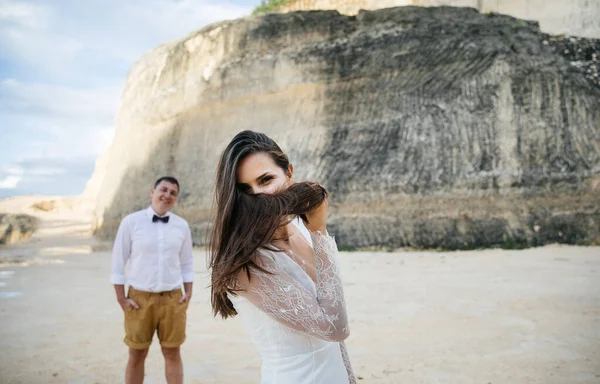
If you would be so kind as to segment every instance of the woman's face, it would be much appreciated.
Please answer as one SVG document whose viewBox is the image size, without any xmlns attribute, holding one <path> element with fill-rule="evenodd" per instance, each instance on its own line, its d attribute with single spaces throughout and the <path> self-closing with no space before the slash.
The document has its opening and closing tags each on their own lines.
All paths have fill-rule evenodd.
<svg viewBox="0 0 600 384">
<path fill-rule="evenodd" d="M 282 189 L 286 188 L 290 185 L 293 168 L 290 164 L 287 173 L 275 163 L 270 154 L 263 152 L 259 152 L 248 155 L 238 165 L 236 178 L 238 187 L 243 191 L 250 194 L 273 194 Z"/>
</svg>

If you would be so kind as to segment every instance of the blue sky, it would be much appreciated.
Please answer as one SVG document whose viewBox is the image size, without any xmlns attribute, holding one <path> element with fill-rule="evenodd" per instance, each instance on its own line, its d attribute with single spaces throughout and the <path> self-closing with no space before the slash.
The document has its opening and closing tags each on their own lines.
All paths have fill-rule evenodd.
<svg viewBox="0 0 600 384">
<path fill-rule="evenodd" d="M 136 0 L 61 0 L 34 1 L 0 0 L 0 198 L 25 194 L 74 195 L 82 193 L 93 171 L 96 159 L 110 146 L 114 132 L 114 120 L 121 92 L 129 67 L 146 52 L 159 44 L 179 38 L 212 22 L 247 16 L 261 0 L 206 0 L 202 1 Z"/>
</svg>

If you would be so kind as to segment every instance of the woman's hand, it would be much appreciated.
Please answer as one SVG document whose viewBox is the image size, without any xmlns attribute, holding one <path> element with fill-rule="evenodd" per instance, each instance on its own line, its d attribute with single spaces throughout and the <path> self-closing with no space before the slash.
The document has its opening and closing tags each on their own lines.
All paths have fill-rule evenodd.
<svg viewBox="0 0 600 384">
<path fill-rule="evenodd" d="M 313 231 L 318 231 L 323 234 L 327 234 L 326 227 L 326 221 L 328 206 L 328 202 L 326 197 L 321 204 L 309 212 L 305 213 L 306 220 L 303 219 L 304 223 L 308 230 Z"/>
</svg>

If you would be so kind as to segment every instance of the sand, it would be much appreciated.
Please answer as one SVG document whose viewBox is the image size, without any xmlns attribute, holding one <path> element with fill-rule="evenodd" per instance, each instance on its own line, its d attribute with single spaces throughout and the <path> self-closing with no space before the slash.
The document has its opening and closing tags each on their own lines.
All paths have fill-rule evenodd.
<svg viewBox="0 0 600 384">
<path fill-rule="evenodd" d="M 341 253 L 341 259 L 351 330 L 347 344 L 359 383 L 475 383 L 479 384 L 520 383 L 600 383 L 600 247 L 553 246 L 519 251 L 493 250 L 454 252 Z M 35 212 L 28 207 L 39 197 L 0 200 L 0 212 L 24 212 L 37 215 L 42 223 L 40 230 L 26 243 L 0 248 L 0 383 L 121 383 L 128 351 L 123 343 L 123 315 L 109 282 L 110 244 L 99 242 L 90 237 L 88 216 L 65 203 L 55 212 Z M 238 319 L 223 321 L 212 317 L 209 305 L 208 284 L 204 250 L 197 249 L 195 293 L 188 312 L 188 339 L 182 347 L 186 383 L 259 383 L 260 359 Z M 156 338 L 146 364 L 146 383 L 164 383 L 164 367 Z"/>
</svg>

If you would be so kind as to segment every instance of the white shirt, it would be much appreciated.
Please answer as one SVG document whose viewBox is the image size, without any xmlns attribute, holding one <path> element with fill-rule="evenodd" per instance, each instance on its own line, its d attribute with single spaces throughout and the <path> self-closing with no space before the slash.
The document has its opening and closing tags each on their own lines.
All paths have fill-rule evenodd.
<svg viewBox="0 0 600 384">
<path fill-rule="evenodd" d="M 124 285 L 128 284 L 137 290 L 152 292 L 160 292 L 173 290 L 181 287 L 183 282 L 194 282 L 192 243 L 190 229 L 188 223 L 182 218 L 170 212 L 163 216 L 169 216 L 169 222 L 165 223 L 161 221 L 153 222 L 152 217 L 157 215 L 151 206 L 126 216 L 121 222 L 114 242 L 110 280 L 112 284 Z M 125 266 L 128 260 L 130 262 L 129 275 L 125 277 Z"/>
</svg>

